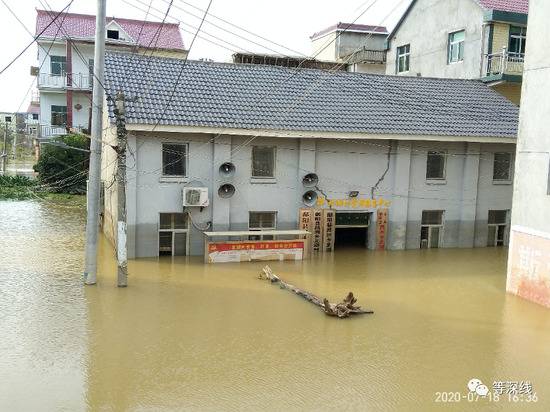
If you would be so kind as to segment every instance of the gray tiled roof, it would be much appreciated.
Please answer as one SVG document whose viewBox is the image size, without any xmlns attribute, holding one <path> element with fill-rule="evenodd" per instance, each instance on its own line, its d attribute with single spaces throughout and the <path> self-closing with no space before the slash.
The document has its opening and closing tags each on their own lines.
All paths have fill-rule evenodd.
<svg viewBox="0 0 550 412">
<path fill-rule="evenodd" d="M 518 108 L 503 97 L 479 81 L 467 80 L 391 76 L 303 69 L 299 70 L 275 66 L 230 64 L 189 61 L 184 66 L 179 82 L 175 82 L 184 62 L 178 59 L 160 58 L 140 58 L 122 53 L 107 53 L 105 81 L 108 94 L 114 95 L 120 89 L 130 98 L 137 98 L 135 102 L 127 103 L 127 123 L 133 123 L 227 128 L 321 132 L 352 132 L 382 134 L 513 137 L 517 134 Z M 173 100 L 165 114 L 161 116 L 174 88 Z"/>
</svg>

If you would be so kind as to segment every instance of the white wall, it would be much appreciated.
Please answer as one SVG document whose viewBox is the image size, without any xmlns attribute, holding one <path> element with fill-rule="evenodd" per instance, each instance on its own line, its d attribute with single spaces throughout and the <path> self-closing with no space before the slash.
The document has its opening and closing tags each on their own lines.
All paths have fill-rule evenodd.
<svg viewBox="0 0 550 412">
<path fill-rule="evenodd" d="M 411 46 L 410 71 L 402 74 L 416 76 L 418 72 L 425 77 L 472 78 L 479 78 L 481 65 L 483 10 L 473 0 L 418 0 L 395 34 L 390 40 L 390 49 L 388 49 L 386 74 L 396 74 L 396 62 L 397 48 L 407 44 Z M 465 29 L 465 43 L 464 62 L 447 64 L 448 39 L 449 33 Z"/>
</svg>

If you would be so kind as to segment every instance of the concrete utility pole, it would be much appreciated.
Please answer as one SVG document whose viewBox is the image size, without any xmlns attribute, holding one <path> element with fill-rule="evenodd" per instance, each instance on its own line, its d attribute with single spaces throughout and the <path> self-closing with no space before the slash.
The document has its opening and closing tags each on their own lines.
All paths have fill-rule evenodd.
<svg viewBox="0 0 550 412">
<path fill-rule="evenodd" d="M 114 113 L 116 117 L 117 137 L 117 172 L 116 176 L 117 184 L 118 211 L 117 238 L 117 264 L 118 268 L 117 275 L 117 283 L 118 287 L 127 287 L 127 235 L 126 212 L 126 161 L 127 131 L 125 125 L 125 95 L 121 92 L 117 92 L 116 101 Z"/>
<path fill-rule="evenodd" d="M 94 66 L 94 72 L 92 106 L 92 119 L 90 153 L 87 201 L 86 244 L 84 278 L 86 285 L 94 285 L 97 280 L 97 247 L 99 212 L 101 168 L 102 132 L 102 124 L 104 93 L 103 85 L 104 79 L 105 46 L 106 28 L 106 0 L 97 0 Z"/>
<path fill-rule="evenodd" d="M 2 158 L 2 174 L 6 176 L 7 161 L 6 144 L 7 146 L 8 129 L 7 124 L 5 124 L 4 130 L 3 149 L 1 156 Z"/>
</svg>

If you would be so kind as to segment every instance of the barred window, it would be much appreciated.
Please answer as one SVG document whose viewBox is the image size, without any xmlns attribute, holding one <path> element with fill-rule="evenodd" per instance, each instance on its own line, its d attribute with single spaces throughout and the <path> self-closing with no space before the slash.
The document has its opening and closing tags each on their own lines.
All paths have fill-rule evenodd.
<svg viewBox="0 0 550 412">
<path fill-rule="evenodd" d="M 169 144 L 162 144 L 162 172 L 164 176 L 176 176 L 183 177 L 187 176 L 187 158 L 188 144 L 177 144 L 171 143 Z"/>
<path fill-rule="evenodd" d="M 493 180 L 500 181 L 507 181 L 511 179 L 511 171 L 512 157 L 511 153 L 495 153 L 494 155 L 493 176 Z"/>
<path fill-rule="evenodd" d="M 427 157 L 426 179 L 445 179 L 445 170 L 446 154 L 445 152 L 429 151 Z"/>
<path fill-rule="evenodd" d="M 252 177 L 261 177 L 259 178 L 274 177 L 275 175 L 275 153 L 276 149 L 275 147 L 259 146 L 254 146 L 252 149 Z"/>
</svg>

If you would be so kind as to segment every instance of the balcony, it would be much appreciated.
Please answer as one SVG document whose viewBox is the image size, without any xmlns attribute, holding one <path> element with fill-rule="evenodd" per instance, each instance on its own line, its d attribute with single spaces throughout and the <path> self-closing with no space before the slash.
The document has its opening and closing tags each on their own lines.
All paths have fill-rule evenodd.
<svg viewBox="0 0 550 412">
<path fill-rule="evenodd" d="M 58 136 L 65 135 L 70 133 L 83 134 L 81 133 L 87 134 L 88 130 L 80 126 L 74 126 L 69 128 L 63 125 L 59 126 L 55 125 L 39 125 L 39 128 L 37 130 L 38 138 L 44 140 L 49 140 Z"/>
<path fill-rule="evenodd" d="M 387 54 L 385 50 L 371 50 L 364 47 L 363 48 L 356 50 L 352 53 L 341 57 L 341 59 L 345 61 L 349 64 L 361 63 L 376 64 L 386 64 L 386 54 Z"/>
<path fill-rule="evenodd" d="M 41 88 L 60 89 L 85 90 L 91 90 L 92 88 L 93 77 L 88 74 L 76 73 L 67 73 L 62 75 L 58 75 L 46 73 L 40 73 L 38 76 L 38 87 Z"/>
<path fill-rule="evenodd" d="M 485 82 L 505 81 L 520 82 L 521 83 L 524 65 L 524 54 L 506 52 L 508 51 L 504 47 L 501 53 L 485 54 L 483 61 L 482 74 L 481 79 Z"/>
</svg>

